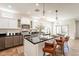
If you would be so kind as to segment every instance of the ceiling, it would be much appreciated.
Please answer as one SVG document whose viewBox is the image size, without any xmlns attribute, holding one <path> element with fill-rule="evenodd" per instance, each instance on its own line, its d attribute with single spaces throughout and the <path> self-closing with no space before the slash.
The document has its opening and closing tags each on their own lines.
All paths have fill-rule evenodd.
<svg viewBox="0 0 79 59">
<path fill-rule="evenodd" d="M 61 20 L 66 19 L 70 19 L 74 18 L 78 20 L 79 18 L 79 4 L 77 3 L 46 3 L 45 6 L 45 16 L 47 17 L 51 17 L 55 19 L 56 18 L 56 14 L 55 10 L 58 10 L 58 15 L 59 19 L 63 19 Z M 15 10 L 19 12 L 20 13 L 32 16 L 38 16 L 38 17 L 42 16 L 43 12 L 42 14 L 43 8 L 43 4 L 42 3 L 40 4 L 39 2 L 39 6 L 36 6 L 35 3 L 0 3 L 0 7 L 12 10 Z M 36 12 L 35 9 L 39 9 L 39 12 Z M 10 9 L 8 6 L 8 5 L 12 6 Z"/>
</svg>

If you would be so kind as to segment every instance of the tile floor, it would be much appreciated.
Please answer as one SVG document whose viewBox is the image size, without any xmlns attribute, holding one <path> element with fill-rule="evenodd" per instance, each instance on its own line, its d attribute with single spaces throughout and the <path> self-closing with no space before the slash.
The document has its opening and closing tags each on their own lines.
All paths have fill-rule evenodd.
<svg viewBox="0 0 79 59">
<path fill-rule="evenodd" d="M 24 51 L 23 46 L 20 46 L 12 48 L 6 50 L 0 51 L 0 56 L 24 56 Z M 76 40 L 70 40 L 69 43 L 70 50 L 69 51 L 69 56 L 79 56 L 79 40 L 78 39 Z M 61 55 L 59 54 L 59 56 L 63 56 Z M 59 52 L 60 54 L 60 51 Z"/>
</svg>

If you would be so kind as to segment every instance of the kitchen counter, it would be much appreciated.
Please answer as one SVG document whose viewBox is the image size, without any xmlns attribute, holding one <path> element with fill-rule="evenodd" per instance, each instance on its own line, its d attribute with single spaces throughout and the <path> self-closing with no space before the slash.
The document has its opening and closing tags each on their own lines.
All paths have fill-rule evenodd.
<svg viewBox="0 0 79 59">
<path fill-rule="evenodd" d="M 33 37 L 29 35 L 28 35 L 24 38 L 33 44 L 36 44 L 46 41 L 56 38 L 56 36 L 48 35 L 43 35 L 45 36 L 42 35 L 34 37 Z"/>
</svg>

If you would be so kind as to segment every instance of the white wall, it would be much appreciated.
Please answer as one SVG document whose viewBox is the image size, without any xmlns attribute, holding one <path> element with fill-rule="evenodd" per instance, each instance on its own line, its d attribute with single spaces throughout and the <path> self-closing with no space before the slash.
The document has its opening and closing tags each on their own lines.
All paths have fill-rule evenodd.
<svg viewBox="0 0 79 59">
<path fill-rule="evenodd" d="M 71 39 L 75 39 L 76 29 L 75 19 L 69 19 L 71 20 L 67 19 L 69 20 L 64 20 L 58 21 L 60 25 L 68 25 L 69 27 L 69 35 Z M 56 27 L 55 26 L 56 24 L 54 22 L 54 26 L 53 33 L 56 34 Z"/>
</svg>

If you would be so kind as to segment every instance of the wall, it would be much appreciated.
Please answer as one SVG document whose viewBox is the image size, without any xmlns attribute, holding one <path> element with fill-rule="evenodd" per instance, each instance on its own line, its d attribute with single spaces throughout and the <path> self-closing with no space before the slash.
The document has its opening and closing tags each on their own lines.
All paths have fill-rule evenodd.
<svg viewBox="0 0 79 59">
<path fill-rule="evenodd" d="M 64 20 L 58 21 L 60 25 L 68 25 L 69 27 L 69 35 L 71 39 L 75 39 L 76 29 L 75 19 L 69 19 L 71 20 L 67 19 L 69 20 Z M 56 24 L 57 23 L 54 23 L 53 34 L 56 34 L 56 26 L 55 28 Z"/>
<path fill-rule="evenodd" d="M 30 17 L 25 16 L 27 17 L 22 17 L 21 20 L 21 24 L 30 24 L 30 19 L 31 21 Z"/>
</svg>

